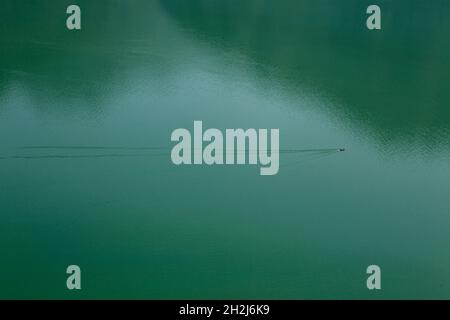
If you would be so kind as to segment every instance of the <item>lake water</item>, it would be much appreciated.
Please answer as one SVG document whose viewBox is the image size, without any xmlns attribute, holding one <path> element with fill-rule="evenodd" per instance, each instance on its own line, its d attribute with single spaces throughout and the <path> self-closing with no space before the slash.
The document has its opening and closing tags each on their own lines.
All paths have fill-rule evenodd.
<svg viewBox="0 0 450 320">
<path fill-rule="evenodd" d="M 280 1 L 77 1 L 82 11 L 82 31 L 69 31 L 65 28 L 67 1 L 3 1 L 0 6 L 0 298 L 117 298 L 182 299 L 253 298 L 257 299 L 450 298 L 450 1 L 376 1 L 382 10 L 382 31 L 368 31 L 365 25 L 367 8 L 373 1 L 284 0 Z M 278 175 L 261 177 L 257 166 L 175 166 L 170 162 L 171 132 L 177 128 L 192 128 L 193 120 L 202 120 L 206 128 L 280 128 L 280 148 L 317 149 L 322 150 L 281 155 Z M 69 291 L 66 287 L 66 267 L 74 263 L 82 268 L 82 291 Z M 369 291 L 366 287 L 366 268 L 373 263 L 382 269 L 382 291 Z M 345 148 L 345 152 L 334 152 L 329 149 Z"/>
</svg>

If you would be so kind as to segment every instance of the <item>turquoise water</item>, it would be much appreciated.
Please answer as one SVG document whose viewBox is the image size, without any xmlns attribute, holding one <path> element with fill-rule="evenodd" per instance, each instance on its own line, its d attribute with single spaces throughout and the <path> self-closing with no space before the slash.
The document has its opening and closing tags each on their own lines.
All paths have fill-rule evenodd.
<svg viewBox="0 0 450 320">
<path fill-rule="evenodd" d="M 367 1 L 238 1 L 77 1 L 82 10 L 82 31 L 68 31 L 65 27 L 67 1 L 2 1 L 0 17 L 0 298 L 114 298 L 183 299 L 250 298 L 260 299 L 449 298 L 450 292 L 450 164 L 450 61 L 450 3 L 446 1 L 377 1 L 382 9 L 382 31 L 369 31 L 365 27 Z M 170 133 L 177 128 L 192 128 L 193 120 L 202 120 L 206 128 L 280 128 L 280 148 L 316 149 L 345 147 L 345 152 L 311 152 L 281 155 L 278 175 L 261 177 L 256 166 L 173 166 L 170 160 Z M 66 266 L 76 264 L 82 268 L 82 291 L 66 290 Z M 382 268 L 382 291 L 366 290 L 366 266 L 376 264 Z"/>
</svg>

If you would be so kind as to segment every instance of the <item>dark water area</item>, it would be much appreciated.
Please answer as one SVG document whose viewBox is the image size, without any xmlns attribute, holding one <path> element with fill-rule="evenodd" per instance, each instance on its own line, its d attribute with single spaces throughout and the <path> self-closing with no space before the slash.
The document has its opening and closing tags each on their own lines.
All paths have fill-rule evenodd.
<svg viewBox="0 0 450 320">
<path fill-rule="evenodd" d="M 65 28 L 67 1 L 5 1 L 0 7 L 0 298 L 42 298 L 257 299 L 450 298 L 450 89 L 450 1 L 377 1 L 382 10 L 382 30 L 370 31 L 365 26 L 368 1 L 289 0 L 277 1 L 77 1 L 82 10 L 82 31 L 70 31 Z M 261 176 L 255 166 L 175 166 L 170 162 L 171 131 L 183 127 L 192 129 L 193 120 L 202 120 L 207 128 L 280 128 L 280 148 L 310 151 L 280 154 L 280 172 L 273 177 Z M 70 264 L 81 265 L 84 287 L 80 292 L 67 291 L 65 268 Z M 376 264 L 382 268 L 383 290 L 375 292 L 366 289 L 366 266 Z"/>
</svg>

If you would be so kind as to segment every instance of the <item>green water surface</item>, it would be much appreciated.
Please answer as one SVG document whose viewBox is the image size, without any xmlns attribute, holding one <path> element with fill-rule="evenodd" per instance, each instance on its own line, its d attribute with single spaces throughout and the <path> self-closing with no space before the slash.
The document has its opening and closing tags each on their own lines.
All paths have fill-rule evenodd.
<svg viewBox="0 0 450 320">
<path fill-rule="evenodd" d="M 204 299 L 246 298 L 261 299 L 450 298 L 450 0 L 421 1 L 417 0 L 375 1 L 382 8 L 382 31 L 369 31 L 366 27 L 366 8 L 373 0 L 273 0 L 96 1 L 4 0 L 0 2 L 0 298 L 78 299 L 83 298 Z M 206 128 L 280 128 L 280 148 L 318 149 L 345 148 L 345 152 L 320 151 L 281 155 L 278 175 L 261 177 L 257 166 L 174 166 L 170 160 L 170 133 L 177 128 L 192 128 L 193 120 L 202 120 Z M 66 30 L 66 7 L 75 2 L 82 9 L 82 31 Z M 66 266 L 75 264 L 82 268 L 82 291 L 66 290 Z M 366 286 L 366 268 L 373 263 L 382 269 L 382 291 L 369 291 Z"/>
</svg>

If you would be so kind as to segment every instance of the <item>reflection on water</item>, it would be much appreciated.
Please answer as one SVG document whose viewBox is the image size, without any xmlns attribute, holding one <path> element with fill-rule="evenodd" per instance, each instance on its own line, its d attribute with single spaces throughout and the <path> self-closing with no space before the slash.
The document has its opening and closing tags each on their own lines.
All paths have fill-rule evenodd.
<svg viewBox="0 0 450 320">
<path fill-rule="evenodd" d="M 166 77 L 191 61 L 189 46 L 196 40 L 217 50 L 216 54 L 226 57 L 221 62 L 254 73 L 254 77 L 273 80 L 295 95 L 301 93 L 302 88 L 309 87 L 316 94 L 336 102 L 327 104 L 329 112 L 343 121 L 350 121 L 368 134 L 374 136 L 383 148 L 401 147 L 402 142 L 430 152 L 438 148 L 447 148 L 450 121 L 448 84 L 450 80 L 449 64 L 450 44 L 446 35 L 450 22 L 447 1 L 437 1 L 431 7 L 421 1 L 403 2 L 383 1 L 379 3 L 387 8 L 383 14 L 383 32 L 370 32 L 363 28 L 366 16 L 360 14 L 368 5 L 363 1 L 349 1 L 344 4 L 325 1 L 292 1 L 258 4 L 252 2 L 191 0 L 193 1 L 162 1 L 160 5 L 173 21 L 161 15 L 158 4 L 150 2 L 131 5 L 115 0 L 115 5 L 91 4 L 84 17 L 84 30 L 80 33 L 71 33 L 59 27 L 66 17 L 60 15 L 66 4 L 34 3 L 19 5 L 7 0 L 2 11 L 1 90 L 2 97 L 14 82 L 25 86 L 34 99 L 42 100 L 41 106 L 49 108 L 53 105 L 48 96 L 65 102 L 58 105 L 67 112 L 88 105 L 93 109 L 107 104 L 97 100 L 119 90 L 137 68 L 149 68 L 160 77 Z M 98 103 L 79 103 L 78 99 L 84 99 Z M 45 12 L 45 19 L 39 19 L 39 11 Z M 245 56 L 243 62 L 237 54 Z M 224 72 L 218 66 L 216 72 Z M 177 27 L 183 28 L 181 35 Z"/>
<path fill-rule="evenodd" d="M 450 112 L 448 107 L 450 100 L 448 85 L 450 81 L 450 42 L 447 35 L 450 27 L 449 1 L 437 1 L 432 5 L 419 1 L 382 1 L 378 4 L 386 9 L 383 13 L 383 32 L 371 32 L 364 28 L 366 17 L 363 13 L 371 1 L 349 1 L 343 2 L 319 1 L 290 1 L 257 3 L 253 2 L 192 0 L 194 1 L 161 1 L 162 6 L 185 29 L 194 30 L 199 39 L 207 38 L 218 47 L 242 52 L 259 63 L 270 65 L 276 68 L 275 80 L 285 82 L 290 90 L 298 93 L 298 86 L 305 85 L 312 87 L 321 94 L 336 100 L 338 104 L 329 104 L 331 113 L 337 114 L 341 121 L 354 121 L 364 128 L 366 133 L 375 135 L 386 147 L 400 139 L 407 143 L 425 145 L 431 149 L 448 147 Z"/>
<path fill-rule="evenodd" d="M 449 1 L 378 1 L 383 10 L 383 31 L 371 33 L 364 28 L 366 1 L 206 1 L 78 1 L 82 8 L 83 28 L 79 33 L 65 30 L 65 10 L 70 1 L 4 1 L 0 15 L 0 241 L 0 297 L 74 298 L 64 289 L 66 265 L 74 263 L 81 265 L 85 284 L 79 298 L 371 298 L 375 295 L 365 289 L 366 266 L 375 263 L 383 268 L 384 289 L 376 298 L 448 298 L 450 265 L 448 219 L 450 104 L 450 41 L 446 35 L 450 22 Z M 253 167 L 177 167 L 170 165 L 170 133 L 174 128 L 189 127 L 194 120 L 202 120 L 208 128 L 280 128 L 280 173 L 273 177 L 260 177 Z M 24 273 L 35 280 L 30 284 Z"/>
</svg>

